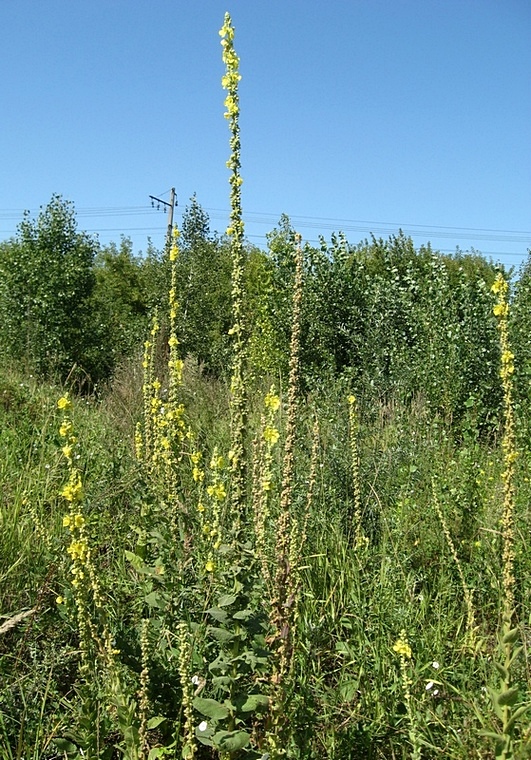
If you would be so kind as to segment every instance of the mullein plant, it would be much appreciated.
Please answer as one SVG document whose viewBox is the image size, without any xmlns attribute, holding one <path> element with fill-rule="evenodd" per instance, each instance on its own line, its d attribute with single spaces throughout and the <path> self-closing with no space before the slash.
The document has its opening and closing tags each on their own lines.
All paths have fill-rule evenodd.
<svg viewBox="0 0 531 760">
<path fill-rule="evenodd" d="M 104 750 L 105 727 L 110 728 L 109 715 L 115 716 L 124 739 L 124 757 L 128 760 L 142 760 L 135 700 L 130 697 L 123 685 L 120 675 L 117 657 L 119 650 L 115 649 L 107 620 L 107 612 L 96 567 L 93 560 L 84 505 L 84 490 L 81 473 L 76 464 L 78 439 L 71 415 L 72 403 L 66 394 L 59 399 L 57 405 L 63 416 L 59 430 L 63 442 L 62 453 L 67 463 L 68 479 L 60 494 L 69 509 L 63 518 L 63 526 L 69 530 L 70 542 L 67 548 L 72 579 L 70 595 L 74 603 L 80 644 L 80 674 L 82 680 L 80 690 L 82 713 L 80 717 L 79 733 L 72 732 L 71 736 L 82 746 L 84 756 L 91 760 L 100 760 L 108 750 Z M 65 599 L 60 596 L 56 600 L 59 605 L 66 605 Z M 66 740 L 57 739 L 56 743 L 61 747 Z"/>
<path fill-rule="evenodd" d="M 303 280 L 303 257 L 300 235 L 296 235 L 295 272 L 288 386 L 286 422 L 279 515 L 277 523 L 276 544 L 276 565 L 274 573 L 270 614 L 271 633 L 269 643 L 273 653 L 273 669 L 271 684 L 268 735 L 269 750 L 273 759 L 285 755 L 288 741 L 290 675 L 295 651 L 295 627 L 298 593 L 297 563 L 294 548 L 297 544 L 298 531 L 294 524 L 293 505 L 294 463 L 297 427 L 300 365 L 300 341 Z"/>
<path fill-rule="evenodd" d="M 477 629 L 475 621 L 475 614 L 473 596 L 472 592 L 466 582 L 465 576 L 451 535 L 441 507 L 436 489 L 435 480 L 432 480 L 432 492 L 434 505 L 449 549 L 456 566 L 459 575 L 466 607 L 466 631 L 464 641 L 464 647 L 475 652 L 477 645 L 476 637 Z"/>
<path fill-rule="evenodd" d="M 366 548 L 369 542 L 363 531 L 362 518 L 360 476 L 359 470 L 360 464 L 358 437 L 360 425 L 357 398 L 352 394 L 348 396 L 349 412 L 350 445 L 354 508 L 353 509 L 353 530 L 354 548 L 358 550 Z"/>
<path fill-rule="evenodd" d="M 503 603 L 499 644 L 500 660 L 494 663 L 502 680 L 498 689 L 489 689 L 495 713 L 501 725 L 501 731 L 488 734 L 495 740 L 495 755 L 498 760 L 512 760 L 515 756 L 515 740 L 518 720 L 529 708 L 529 704 L 518 705 L 518 688 L 514 683 L 513 664 L 523 647 L 519 644 L 520 635 L 516 620 L 515 600 L 514 549 L 515 536 L 514 525 L 515 497 L 515 466 L 518 456 L 516 441 L 513 396 L 514 355 L 511 351 L 508 334 L 508 322 L 509 308 L 508 295 L 509 285 L 499 272 L 492 288 L 496 301 L 493 310 L 497 320 L 500 341 L 501 361 L 500 374 L 503 392 L 504 428 L 502 442 L 504 469 L 502 473 L 503 486 L 502 537 L 502 563 Z"/>
<path fill-rule="evenodd" d="M 263 595 L 255 573 L 257 565 L 252 546 L 252 536 L 246 525 L 247 477 L 245 446 L 247 419 L 247 403 L 244 379 L 246 356 L 246 339 L 244 321 L 244 254 L 241 197 L 239 109 L 238 85 L 240 80 L 239 60 L 234 48 L 234 30 L 230 16 L 226 14 L 220 31 L 225 69 L 221 84 L 226 91 L 225 116 L 229 122 L 231 155 L 227 165 L 230 170 L 231 206 L 230 224 L 227 230 L 232 256 L 232 326 L 229 332 L 233 341 L 233 358 L 230 403 L 231 431 L 228 477 L 222 472 L 222 458 L 214 451 L 209 474 L 205 479 L 211 521 L 207 518 L 203 526 L 211 542 L 205 569 L 212 578 L 216 602 L 207 612 L 213 623 L 207 627 L 207 651 L 212 652 L 215 658 L 208 664 L 212 682 L 204 687 L 211 690 L 216 698 L 196 696 L 193 701 L 193 707 L 205 717 L 195 734 L 199 742 L 216 749 L 223 760 L 238 756 L 241 750 L 251 744 L 257 723 L 256 715 L 267 708 L 267 696 L 259 692 L 258 682 L 267 662 L 264 650 L 265 616 L 263 610 Z"/>
<path fill-rule="evenodd" d="M 421 756 L 421 745 L 416 723 L 411 692 L 412 680 L 410 676 L 410 663 L 412 659 L 412 652 L 405 629 L 403 629 L 399 637 L 393 646 L 393 651 L 400 657 L 400 668 L 402 691 L 409 727 L 409 737 L 411 748 L 411 760 L 420 760 Z"/>
<path fill-rule="evenodd" d="M 272 581 L 271 570 L 274 560 L 274 549 L 271 539 L 271 532 L 267 529 L 272 520 L 271 507 L 271 498 L 273 490 L 274 480 L 273 464 L 275 451 L 278 447 L 280 435 L 278 427 L 277 418 L 281 403 L 280 397 L 276 394 L 276 388 L 272 385 L 264 400 L 265 412 L 262 416 L 259 434 L 255 440 L 253 486 L 253 512 L 255 539 L 255 550 L 261 566 L 262 578 L 268 588 L 272 591 Z"/>
<path fill-rule="evenodd" d="M 231 287 L 232 291 L 232 326 L 229 331 L 233 340 L 233 359 L 230 406 L 231 418 L 231 450 L 230 455 L 231 477 L 231 499 L 236 535 L 240 531 L 246 498 L 245 435 L 246 425 L 246 397 L 244 381 L 244 371 L 246 356 L 246 346 L 244 320 L 244 225 L 242 217 L 241 188 L 243 181 L 240 171 L 241 167 L 241 149 L 239 120 L 240 112 L 238 88 L 241 77 L 239 70 L 239 60 L 234 47 L 234 29 L 230 15 L 226 12 L 223 26 L 220 31 L 221 43 L 223 49 L 222 58 L 225 65 L 225 73 L 222 78 L 222 87 L 226 92 L 224 117 L 229 121 L 231 155 L 226 166 L 232 171 L 229 179 L 230 187 L 230 222 L 227 232 L 230 242 L 232 261 Z"/>
</svg>

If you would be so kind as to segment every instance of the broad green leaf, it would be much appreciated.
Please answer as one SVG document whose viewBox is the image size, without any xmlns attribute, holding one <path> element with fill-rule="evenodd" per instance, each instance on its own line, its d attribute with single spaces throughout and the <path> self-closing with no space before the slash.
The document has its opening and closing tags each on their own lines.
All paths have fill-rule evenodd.
<svg viewBox="0 0 531 760">
<path fill-rule="evenodd" d="M 513 643 L 518 639 L 519 635 L 519 630 L 518 628 L 514 628 L 506 633 L 503 637 L 502 640 L 502 644 L 506 644 Z"/>
<path fill-rule="evenodd" d="M 237 598 L 235 595 L 225 594 L 220 597 L 218 601 L 217 606 L 222 607 L 229 606 L 235 602 Z"/>
<path fill-rule="evenodd" d="M 58 749 L 65 753 L 66 753 L 67 757 L 71 757 L 73 758 L 79 756 L 79 750 L 73 743 L 68 740 L 64 738 L 54 738 L 52 741 Z"/>
<path fill-rule="evenodd" d="M 163 601 L 162 601 L 160 593 L 156 591 L 152 591 L 152 592 L 145 596 L 144 600 L 147 605 L 159 609 L 163 609 L 165 606 Z"/>
<path fill-rule="evenodd" d="M 250 694 L 242 705 L 240 709 L 244 712 L 265 711 L 269 705 L 269 697 L 265 695 L 259 694 Z"/>
<path fill-rule="evenodd" d="M 131 563 L 135 570 L 140 571 L 144 569 L 145 564 L 143 559 L 135 553 L 125 549 L 124 553 L 127 560 Z"/>
<path fill-rule="evenodd" d="M 250 735 L 245 731 L 236 731 L 232 732 L 224 731 L 219 731 L 213 736 L 213 745 L 224 752 L 235 752 L 246 746 L 250 741 Z"/>
<path fill-rule="evenodd" d="M 511 705 L 510 706 L 514 705 L 518 697 L 518 687 L 512 687 L 505 691 L 497 694 L 497 699 L 499 706 Z"/>
<path fill-rule="evenodd" d="M 341 698 L 346 702 L 350 702 L 356 698 L 359 686 L 359 681 L 349 680 L 351 681 L 346 681 L 339 684 L 339 690 Z"/>
<path fill-rule="evenodd" d="M 528 703 L 518 707 L 512 714 L 505 728 L 506 733 L 510 733 L 512 730 L 517 720 L 528 711 L 531 705 Z"/>
<path fill-rule="evenodd" d="M 162 716 L 155 716 L 148 720 L 148 722 L 147 726 L 148 730 L 152 730 L 156 728 L 163 722 L 167 719 L 166 718 Z"/>
<path fill-rule="evenodd" d="M 208 634 L 213 636 L 218 642 L 225 643 L 231 641 L 235 635 L 231 632 L 225 629 L 211 626 L 207 630 Z"/>
<path fill-rule="evenodd" d="M 494 664 L 498 672 L 503 679 L 506 679 L 508 676 L 508 671 L 506 667 L 500 663 L 496 662 L 494 662 Z"/>
<path fill-rule="evenodd" d="M 241 610 L 237 612 L 233 613 L 232 617 L 237 620 L 245 620 L 249 618 L 253 615 L 253 611 L 249 609 L 244 609 L 246 610 Z"/>
<path fill-rule="evenodd" d="M 229 716 L 229 711 L 226 706 L 213 699 L 208 698 L 194 697 L 193 704 L 194 708 L 203 715 L 217 721 L 225 719 Z"/>
<path fill-rule="evenodd" d="M 226 610 L 215 608 L 211 608 L 207 610 L 207 611 L 213 618 L 219 622 L 224 623 L 226 622 L 229 616 Z"/>
</svg>

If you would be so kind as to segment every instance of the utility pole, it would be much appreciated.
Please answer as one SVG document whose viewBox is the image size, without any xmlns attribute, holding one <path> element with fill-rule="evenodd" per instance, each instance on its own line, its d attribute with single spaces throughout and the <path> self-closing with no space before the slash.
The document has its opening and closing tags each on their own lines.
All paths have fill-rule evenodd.
<svg viewBox="0 0 531 760">
<path fill-rule="evenodd" d="M 166 241 L 166 245 L 168 250 L 170 249 L 173 229 L 173 219 L 174 209 L 177 204 L 175 188 L 171 188 L 170 195 L 170 200 L 169 202 L 154 196 L 150 195 L 151 203 L 154 208 L 156 203 L 157 210 L 159 210 L 161 205 L 168 207 L 168 221 Z"/>
</svg>

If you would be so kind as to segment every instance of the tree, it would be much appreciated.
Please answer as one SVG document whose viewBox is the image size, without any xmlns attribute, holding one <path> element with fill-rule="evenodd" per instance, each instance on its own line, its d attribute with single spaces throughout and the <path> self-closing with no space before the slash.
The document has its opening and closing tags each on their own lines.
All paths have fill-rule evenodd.
<svg viewBox="0 0 531 760">
<path fill-rule="evenodd" d="M 95 283 L 93 264 L 97 243 L 86 234 L 78 232 L 73 204 L 54 194 L 46 208 L 41 210 L 36 220 L 31 219 L 29 212 L 25 213 L 15 240 L 2 248 L 0 261 L 2 326 L 2 342 L 5 353 L 40 374 L 57 375 L 64 379 L 74 368 L 92 375 L 90 356 L 94 354 L 96 336 L 91 329 L 90 301 Z"/>
</svg>

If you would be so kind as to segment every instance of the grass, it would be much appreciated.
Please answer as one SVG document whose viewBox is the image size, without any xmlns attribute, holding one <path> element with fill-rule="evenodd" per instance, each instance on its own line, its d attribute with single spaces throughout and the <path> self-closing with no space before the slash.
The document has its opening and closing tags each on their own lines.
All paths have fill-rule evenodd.
<svg viewBox="0 0 531 760">
<path fill-rule="evenodd" d="M 486 687 L 496 687 L 495 657 L 503 587 L 500 541 L 502 459 L 498 442 L 477 440 L 455 443 L 451 430 L 426 416 L 423 409 L 360 410 L 359 451 L 362 522 L 371 545 L 357 551 L 343 516 L 352 504 L 351 450 L 342 444 L 348 425 L 348 403 L 334 400 L 332 391 L 315 406 L 321 422 L 318 469 L 307 539 L 300 562 L 302 590 L 299 604 L 291 691 L 286 696 L 291 718 L 287 757 L 409 757 L 412 753 L 400 666 L 393 645 L 405 629 L 413 654 L 408 664 L 412 714 L 423 757 L 495 757 L 491 740 L 481 733 L 497 729 Z M 53 740 L 71 733 L 73 724 L 81 724 L 79 644 L 72 606 L 56 604 L 56 597 L 69 595 L 70 580 L 65 552 L 68 538 L 62 525 L 64 506 L 58 495 L 65 481 L 55 405 L 61 390 L 4 371 L 1 378 L 3 458 L 2 462 L 1 623 L 5 629 L 0 637 L 3 689 L 0 705 L 0 746 L 5 757 L 51 758 L 60 756 Z M 123 376 L 102 400 L 76 400 L 73 412 L 79 434 L 90 536 L 113 635 L 118 642 L 121 677 L 134 698 L 140 682 L 139 627 L 142 619 L 150 619 L 150 719 L 160 715 L 167 720 L 147 732 L 150 748 L 171 746 L 179 732 L 181 689 L 173 621 L 182 618 L 195 630 L 192 670 L 208 681 L 203 693 L 220 700 L 206 666 L 218 644 L 208 640 L 206 609 L 214 603 L 217 581 L 201 568 L 207 548 L 187 533 L 197 524 L 187 517 L 179 529 L 180 546 L 172 545 L 168 514 L 147 487 L 133 453 L 133 419 L 126 432 L 121 407 L 125 396 L 141 409 L 141 386 L 134 378 L 126 391 Z M 200 441 L 226 451 L 229 432 L 227 389 L 220 382 L 200 377 L 194 366 L 186 365 L 182 390 Z M 526 530 L 529 519 L 529 486 L 525 451 L 518 464 L 516 556 L 516 602 L 523 642 L 530 640 L 525 601 L 531 566 Z M 466 640 L 467 611 L 460 577 L 433 501 L 433 477 L 444 518 L 474 602 L 478 646 L 471 652 Z M 293 488 L 295 512 L 303 506 L 310 455 L 302 411 Z M 146 565 L 138 561 L 135 569 L 126 556 L 136 556 L 142 512 L 148 510 Z M 526 648 L 513 667 L 522 697 L 529 693 L 530 674 Z M 104 747 L 125 746 L 111 708 L 101 728 L 108 724 Z M 195 483 L 183 475 L 182 501 L 191 513 Z M 197 757 L 211 757 L 211 750 L 198 743 Z M 166 564 L 166 576 L 156 576 L 157 562 Z M 201 713 L 195 710 L 195 726 L 201 724 Z M 179 578 L 167 578 L 179 567 Z"/>
</svg>

